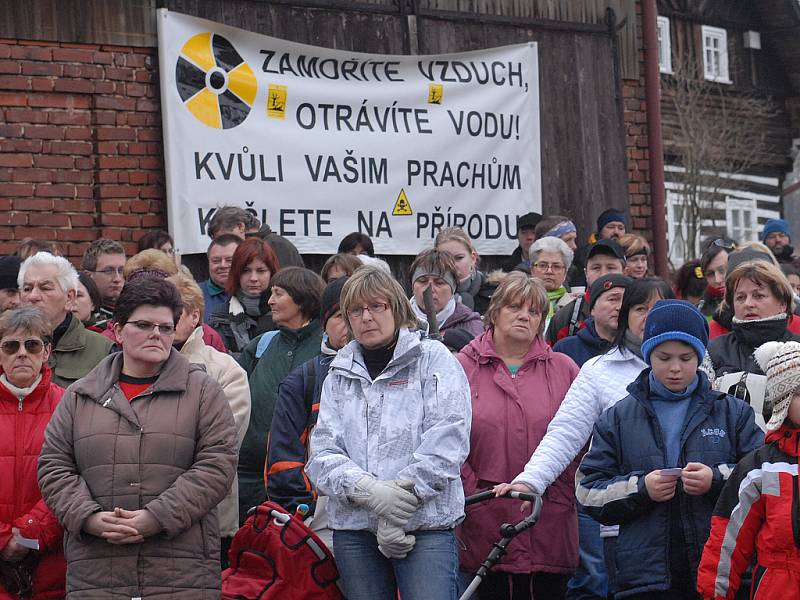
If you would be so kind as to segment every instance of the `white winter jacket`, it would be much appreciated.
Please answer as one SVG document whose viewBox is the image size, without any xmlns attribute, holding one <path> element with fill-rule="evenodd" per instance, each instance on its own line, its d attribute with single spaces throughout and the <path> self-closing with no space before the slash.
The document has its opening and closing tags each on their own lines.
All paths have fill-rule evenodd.
<svg viewBox="0 0 800 600">
<path fill-rule="evenodd" d="M 551 422 L 544 437 L 526 465 L 523 472 L 514 479 L 513 483 L 523 483 L 542 495 L 571 462 L 590 438 L 595 422 L 603 411 L 628 395 L 627 386 L 634 381 L 646 366 L 643 360 L 630 351 L 616 348 L 605 354 L 591 359 L 583 365 Z"/>
<path fill-rule="evenodd" d="M 471 401 L 469 385 L 461 366 L 442 343 L 420 338 L 420 333 L 401 329 L 392 360 L 373 382 L 368 373 L 359 344 L 354 340 L 339 351 L 323 384 L 318 420 L 310 439 L 310 456 L 305 468 L 317 492 L 328 497 L 329 525 L 332 530 L 377 530 L 377 519 L 372 513 L 348 500 L 357 481 L 366 474 L 381 480 L 409 479 L 415 482 L 415 494 L 423 501 L 405 527 L 406 531 L 453 528 L 464 517 L 464 496 L 459 471 L 468 454 L 471 422 Z"/>
</svg>

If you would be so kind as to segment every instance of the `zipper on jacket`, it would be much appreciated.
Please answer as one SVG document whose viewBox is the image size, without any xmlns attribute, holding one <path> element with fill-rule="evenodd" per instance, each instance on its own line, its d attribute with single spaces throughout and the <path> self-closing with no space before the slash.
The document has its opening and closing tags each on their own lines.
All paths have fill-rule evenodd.
<svg viewBox="0 0 800 600">
<path fill-rule="evenodd" d="M 21 399 L 18 399 L 18 412 L 20 412 L 21 413 L 23 409 L 23 399 L 19 398 Z"/>
</svg>

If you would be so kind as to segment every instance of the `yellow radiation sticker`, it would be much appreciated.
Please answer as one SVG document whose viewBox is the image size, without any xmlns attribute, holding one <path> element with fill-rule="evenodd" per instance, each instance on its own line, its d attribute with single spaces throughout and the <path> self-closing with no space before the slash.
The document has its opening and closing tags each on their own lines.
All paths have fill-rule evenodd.
<svg viewBox="0 0 800 600">
<path fill-rule="evenodd" d="M 429 85 L 428 98 L 427 102 L 430 104 L 436 104 L 441 105 L 443 97 L 443 84 L 430 83 Z"/>
<path fill-rule="evenodd" d="M 267 108 L 267 115 L 272 118 L 285 119 L 288 90 L 287 86 L 273 84 L 268 85 Z"/>
<path fill-rule="evenodd" d="M 412 215 L 413 212 L 405 192 L 402 188 L 393 207 L 392 216 L 399 216 Z"/>
</svg>

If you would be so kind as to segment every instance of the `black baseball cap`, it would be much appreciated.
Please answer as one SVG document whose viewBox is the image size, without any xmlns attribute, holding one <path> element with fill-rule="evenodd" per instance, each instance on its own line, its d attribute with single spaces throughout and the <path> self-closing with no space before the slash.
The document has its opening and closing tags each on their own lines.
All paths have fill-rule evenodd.
<svg viewBox="0 0 800 600">
<path fill-rule="evenodd" d="M 587 255 L 587 260 L 592 257 L 598 254 L 603 254 L 616 257 L 624 262 L 626 261 L 625 252 L 621 245 L 615 239 L 601 239 L 594 243 L 589 249 Z"/>
<path fill-rule="evenodd" d="M 536 226 L 543 218 L 541 214 L 534 212 L 530 212 L 523 215 L 517 217 L 517 229 L 519 230 L 526 227 L 535 228 Z"/>
</svg>

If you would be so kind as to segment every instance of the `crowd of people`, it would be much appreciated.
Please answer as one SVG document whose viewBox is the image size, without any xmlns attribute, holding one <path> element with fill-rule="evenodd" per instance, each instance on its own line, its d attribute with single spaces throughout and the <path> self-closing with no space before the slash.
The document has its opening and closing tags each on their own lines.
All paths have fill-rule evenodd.
<svg viewBox="0 0 800 600">
<path fill-rule="evenodd" d="M 581 245 L 576 225 L 566 216 L 528 213 L 517 218 L 518 246 L 496 271 L 485 273 L 472 241 L 461 228 L 446 228 L 412 261 L 407 281 L 398 281 L 363 233 L 348 234 L 318 274 L 307 268 L 294 246 L 241 208 L 221 207 L 209 224 L 208 279 L 198 282 L 175 254 L 172 238 L 161 230 L 144 234 L 133 257 L 115 240 L 92 241 L 77 270 L 52 243 L 27 240 L 0 262 L 0 447 L 7 483 L 0 491 L 0 598 L 218 598 L 231 543 L 251 508 L 269 500 L 303 521 L 334 553 L 344 597 L 358 600 L 455 600 L 480 568 L 505 523 L 515 523 L 530 504 L 517 500 L 465 504 L 465 497 L 487 490 L 500 497 L 514 491 L 542 496 L 538 524 L 517 536 L 476 591 L 481 600 L 649 598 L 673 599 L 800 598 L 800 489 L 797 484 L 800 431 L 800 281 L 786 221 L 766 222 L 760 241 L 707 240 L 701 256 L 677 268 L 671 282 L 651 275 L 649 242 L 629 230 L 625 213 L 613 207 L 601 213 L 588 243 Z"/>
</svg>

